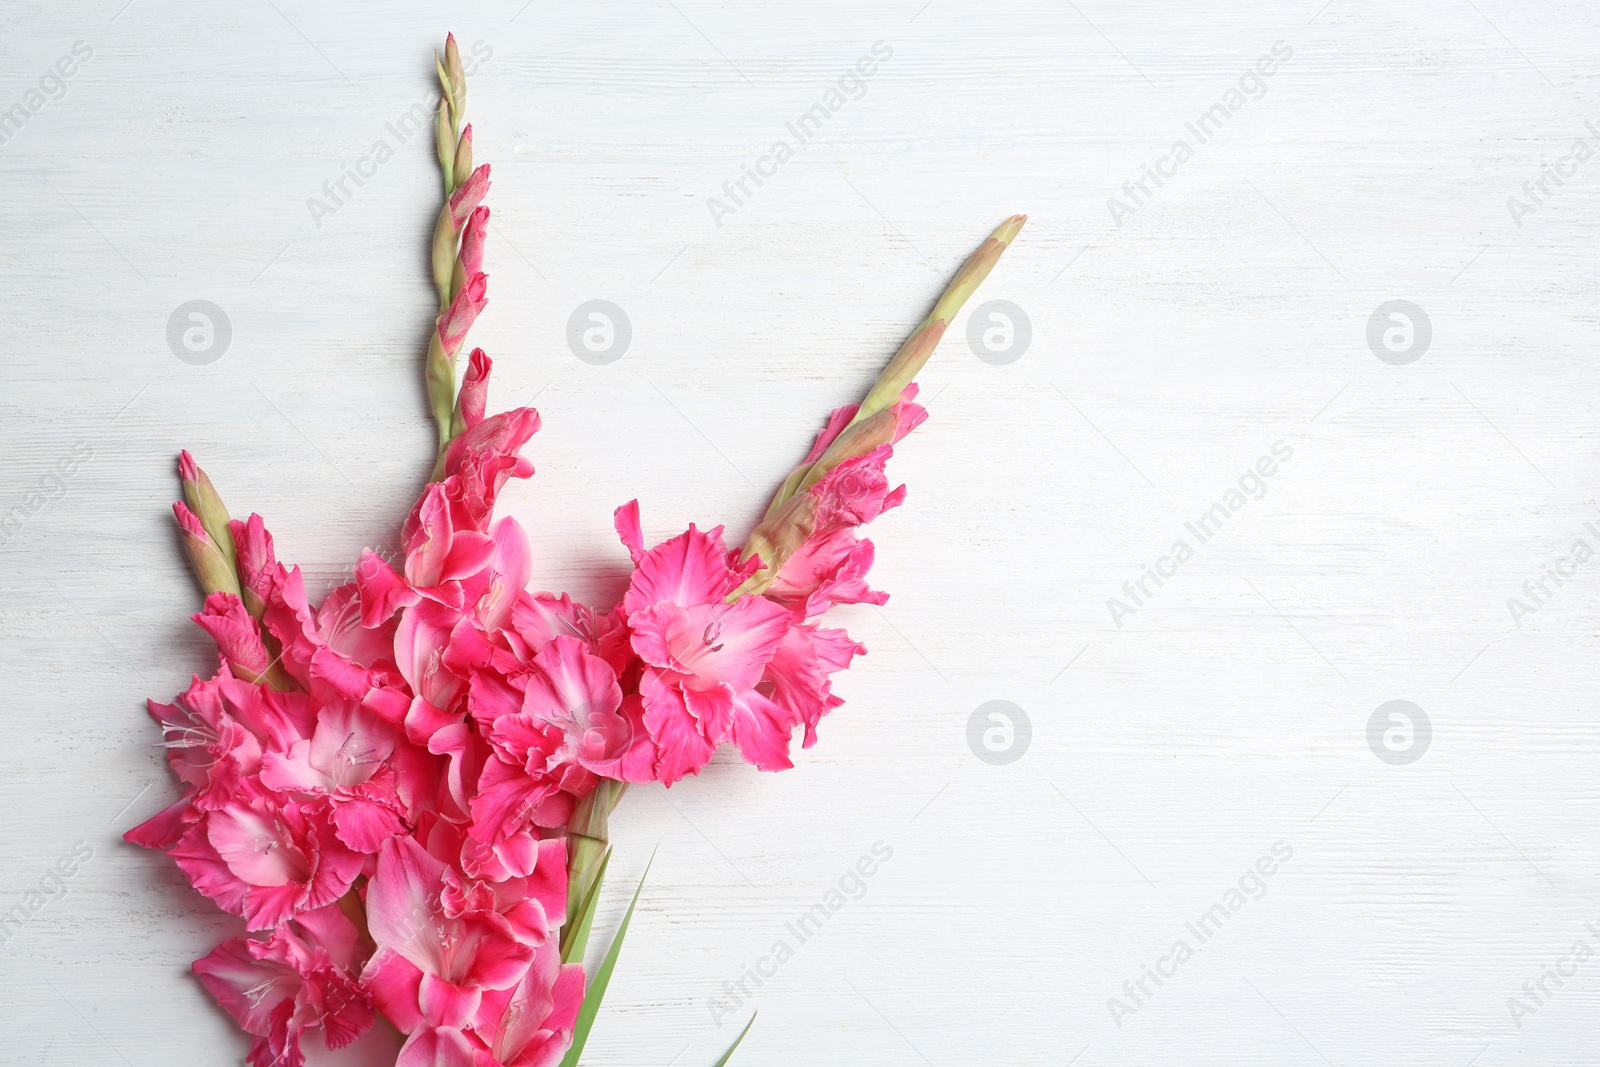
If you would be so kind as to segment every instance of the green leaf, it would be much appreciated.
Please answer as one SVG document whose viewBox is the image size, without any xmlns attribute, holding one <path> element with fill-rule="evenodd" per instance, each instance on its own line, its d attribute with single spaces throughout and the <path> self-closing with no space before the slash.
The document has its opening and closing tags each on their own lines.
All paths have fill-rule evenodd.
<svg viewBox="0 0 1600 1067">
<path fill-rule="evenodd" d="M 717 1062 L 713 1067 L 726 1067 L 737 1048 L 752 1028 L 758 1013 L 753 1013 L 750 1020 L 727 1051 Z"/>
<path fill-rule="evenodd" d="M 598 870 L 588 896 L 580 907 L 576 925 L 573 929 L 570 937 L 561 949 L 561 959 L 564 964 L 582 960 L 589 938 L 598 900 L 611 853 L 607 850 Z"/>
<path fill-rule="evenodd" d="M 653 854 L 648 864 L 619 927 L 617 933 L 600 966 L 589 985 L 574 1024 L 573 1042 L 560 1067 L 576 1067 L 597 1015 L 616 964 L 633 915 L 654 858 Z M 593 900 L 585 905 L 587 914 L 583 921 L 583 938 L 587 938 L 587 927 L 592 920 Z M 596 895 L 600 883 L 597 878 Z"/>
</svg>

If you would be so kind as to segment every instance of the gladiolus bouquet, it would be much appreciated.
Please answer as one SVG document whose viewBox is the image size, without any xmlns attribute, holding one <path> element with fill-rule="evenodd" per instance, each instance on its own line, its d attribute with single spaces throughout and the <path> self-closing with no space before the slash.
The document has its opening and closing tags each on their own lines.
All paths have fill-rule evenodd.
<svg viewBox="0 0 1600 1067">
<path fill-rule="evenodd" d="M 438 150 L 447 193 L 434 230 L 431 262 L 439 300 L 424 373 L 440 443 L 434 474 L 403 526 L 403 566 L 364 552 L 352 580 L 311 605 L 299 569 L 279 563 L 261 517 L 232 520 L 208 477 L 185 451 L 178 461 L 184 499 L 174 506 L 187 554 L 207 596 L 194 620 L 217 641 L 218 667 L 167 704 L 148 703 L 183 796 L 125 837 L 169 854 L 201 894 L 244 921 L 245 930 L 192 965 L 200 981 L 252 1039 L 252 1067 L 301 1067 L 309 1031 L 329 1050 L 343 1049 L 380 1022 L 404 1035 L 399 1067 L 540 1067 L 577 1062 L 621 940 L 593 976 L 582 965 L 609 851 L 607 818 L 631 782 L 670 785 L 699 772 L 725 742 L 761 770 L 788 769 L 794 731 L 812 746 L 820 719 L 840 703 L 829 680 L 865 648 L 819 620 L 835 605 L 886 601 L 866 583 L 874 547 L 854 531 L 904 498 L 883 473 L 896 443 L 925 419 L 914 380 L 951 320 L 1019 231 L 1024 218 L 1011 217 L 975 252 L 860 404 L 837 409 L 741 548 L 729 548 L 720 526 L 645 545 L 636 501 L 616 509 L 615 528 L 635 567 L 621 603 L 604 611 L 529 588 L 533 560 L 517 520 L 492 514 L 504 482 L 534 473 L 521 451 L 540 423 L 531 407 L 486 415 L 490 357 L 473 348 L 458 386 L 457 366 L 468 330 L 485 305 L 488 164 L 474 166 L 461 60 L 452 37 L 439 61 Z"/>
</svg>

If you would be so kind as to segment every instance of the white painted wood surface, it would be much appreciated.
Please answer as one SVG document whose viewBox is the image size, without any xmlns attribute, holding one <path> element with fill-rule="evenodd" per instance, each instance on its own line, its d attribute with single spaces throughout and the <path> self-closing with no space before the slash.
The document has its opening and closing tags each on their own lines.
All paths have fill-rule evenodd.
<svg viewBox="0 0 1600 1067">
<path fill-rule="evenodd" d="M 627 560 L 610 530 L 611 508 L 637 494 L 650 536 L 723 521 L 739 536 L 828 409 L 857 395 L 972 246 L 1010 211 L 1033 218 L 979 298 L 1013 300 L 1032 320 L 1032 346 L 1003 367 L 975 358 L 960 320 L 924 377 L 932 417 L 893 462 L 910 500 L 872 528 L 888 607 L 839 613 L 872 651 L 838 686 L 848 699 L 792 773 L 766 776 L 725 759 L 679 789 L 636 789 L 616 820 L 619 887 L 661 849 L 589 1062 L 709 1065 L 754 1006 L 762 1015 L 736 1064 L 1570 1065 L 1600 1062 L 1600 960 L 1559 962 L 1600 926 L 1596 561 L 1581 565 L 1519 620 L 1506 603 L 1600 528 L 1596 286 L 1599 162 L 1563 160 L 1599 113 L 1594 5 L 1474 0 L 1134 4 L 1109 0 L 485 3 L 121 0 L 0 4 L 0 108 L 20 103 L 79 41 L 93 51 L 0 148 L 5 191 L 0 518 L 23 521 L 0 549 L 0 911 L 23 904 L 79 841 L 94 854 L 0 951 L 0 1063 L 180 1067 L 238 1062 L 245 1046 L 186 970 L 233 927 L 163 859 L 117 841 L 174 794 L 140 701 L 170 696 L 210 655 L 168 515 L 176 450 L 191 447 L 237 511 L 257 510 L 318 589 L 339 581 L 364 544 L 388 544 L 430 461 L 419 365 L 430 307 L 423 252 L 438 186 L 425 136 L 410 140 L 319 227 L 307 204 L 430 90 L 429 50 L 447 29 L 492 51 L 470 83 L 478 159 L 494 163 L 491 305 L 472 336 L 497 358 L 496 407 L 535 400 L 546 422 L 530 449 L 540 471 L 504 501 L 533 534 L 539 584 L 601 601 L 617 596 Z M 718 227 L 707 206 L 880 40 L 894 53 L 806 145 Z M 1118 627 L 1107 606 L 1280 441 L 1294 455 Z M 1280 840 L 1293 854 L 1205 945 L 1119 1021 L 1108 1008 Z M 1106 202 L 1157 162 L 1279 42 L 1293 54 L 1117 227 Z M 568 314 L 596 297 L 626 309 L 634 341 L 620 362 L 593 367 L 567 349 Z M 190 366 L 168 350 L 167 317 L 195 298 L 224 308 L 233 338 L 219 362 Z M 1365 741 L 1374 708 L 1411 700 L 1432 720 L 1432 746 L 1409 766 L 1380 762 Z M 1021 760 L 993 767 L 968 749 L 968 717 L 997 698 L 1025 708 L 1033 738 Z M 1400 298 L 1426 310 L 1433 342 L 1407 366 L 1380 361 L 1365 341 L 1373 309 Z M 786 928 L 881 840 L 894 856 L 803 945 Z M 797 950 L 732 1018 L 713 1022 L 713 998 L 785 939 Z M 1506 202 L 1557 162 L 1571 174 L 1519 227 Z M 1559 964 L 1567 976 L 1515 1019 L 1507 1001 Z"/>
</svg>

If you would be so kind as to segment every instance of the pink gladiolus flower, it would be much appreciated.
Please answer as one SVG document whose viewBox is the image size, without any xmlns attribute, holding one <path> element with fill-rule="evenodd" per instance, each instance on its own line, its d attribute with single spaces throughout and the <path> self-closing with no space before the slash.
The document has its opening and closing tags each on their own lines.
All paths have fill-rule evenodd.
<svg viewBox="0 0 1600 1067">
<path fill-rule="evenodd" d="M 487 1044 L 492 1063 L 501 1067 L 552 1067 L 559 1062 L 571 1040 L 571 1030 L 583 998 L 584 978 L 581 964 L 561 964 L 559 950 L 552 942 L 539 950 L 523 981 L 510 989 L 485 993 L 474 1021 L 474 1032 Z M 480 1058 L 479 1067 L 491 1067 Z"/>
<path fill-rule="evenodd" d="M 519 983 L 533 958 L 533 950 L 515 937 L 508 922 L 495 911 L 467 911 L 450 916 L 443 900 L 448 868 L 410 837 L 397 837 L 385 842 L 367 892 L 368 925 L 378 948 L 362 976 L 380 1010 L 404 1032 L 441 1027 L 461 1028 L 479 1011 L 483 991 L 509 988 Z"/>
<path fill-rule="evenodd" d="M 285 749 L 312 727 L 312 713 L 302 697 L 279 694 L 224 673 L 207 682 L 195 677 L 189 689 L 168 706 L 150 702 L 150 713 L 162 727 L 169 763 L 182 781 L 196 788 L 192 801 L 199 810 L 212 810 L 232 801 L 249 778 L 259 773 L 263 751 Z"/>
<path fill-rule="evenodd" d="M 394 729 L 373 712 L 351 703 L 322 708 L 312 737 L 295 741 L 285 753 L 269 752 L 262 758 L 261 782 L 274 791 L 325 798 L 338 840 L 357 852 L 375 854 L 384 840 L 403 830 L 402 807 L 394 783 L 394 770 L 387 765 L 397 743 Z"/>
<path fill-rule="evenodd" d="M 254 620 L 238 596 L 219 591 L 207 597 L 203 611 L 192 616 L 193 620 L 211 635 L 234 673 L 252 679 L 263 677 L 273 660 L 263 642 Z"/>
<path fill-rule="evenodd" d="M 264 791 L 247 788 L 227 805 L 208 812 L 188 830 L 169 852 L 197 889 L 228 911 L 242 916 L 250 929 L 268 929 L 299 913 L 331 904 L 347 891 L 363 867 L 363 857 L 340 841 L 325 806 L 285 800 Z"/>
<path fill-rule="evenodd" d="M 737 569 L 731 565 L 718 528 L 705 533 L 694 529 L 644 552 L 635 503 L 617 510 L 617 529 L 637 564 L 623 601 L 633 649 L 647 665 L 639 684 L 647 730 L 659 749 L 656 776 L 667 785 L 703 767 L 721 742 L 731 739 L 749 761 L 766 770 L 788 768 L 789 731 L 801 721 L 755 688 L 791 623 L 790 614 L 775 602 L 758 596 L 744 596 L 730 606 L 725 599 L 757 565 L 756 559 Z"/>
<path fill-rule="evenodd" d="M 866 577 L 875 556 L 872 541 L 857 538 L 849 528 L 841 528 L 819 535 L 814 533 L 784 564 L 764 595 L 787 605 L 802 619 L 814 618 L 835 605 L 861 603 L 882 604 L 887 602 L 888 594 L 874 591 L 867 584 Z"/>
<path fill-rule="evenodd" d="M 272 596 L 276 567 L 273 541 L 260 515 L 252 513 L 246 521 L 232 520 L 229 525 L 234 538 L 242 586 L 264 601 Z"/>
<path fill-rule="evenodd" d="M 574 762 L 597 775 L 630 782 L 652 781 L 655 751 L 643 726 L 643 710 L 635 699 L 632 707 L 627 706 L 612 667 L 590 651 L 586 642 L 570 636 L 557 636 L 543 646 L 533 659 L 534 670 L 527 677 L 521 714 L 563 731 L 564 747 L 557 760 Z M 500 718 L 493 726 L 503 730 L 509 718 Z"/>
<path fill-rule="evenodd" d="M 407 582 L 415 589 L 432 591 L 448 582 L 455 582 L 483 570 L 495 548 L 494 538 L 470 526 L 458 530 L 445 483 L 433 483 L 426 491 L 416 515 L 416 521 L 408 531 L 405 571 Z M 447 591 L 430 594 L 442 603 L 460 604 L 460 590 L 457 586 Z"/>
<path fill-rule="evenodd" d="M 358 935 L 352 923 L 333 904 L 304 913 L 279 925 L 267 940 L 236 938 L 225 942 L 192 966 L 196 975 L 217 1000 L 254 1039 L 248 1060 L 252 1067 L 303 1067 L 305 1060 L 300 1043 L 304 1031 L 321 1027 L 328 1049 L 344 1048 L 372 1026 L 375 1016 L 370 997 L 359 985 L 353 969 Z"/>
</svg>

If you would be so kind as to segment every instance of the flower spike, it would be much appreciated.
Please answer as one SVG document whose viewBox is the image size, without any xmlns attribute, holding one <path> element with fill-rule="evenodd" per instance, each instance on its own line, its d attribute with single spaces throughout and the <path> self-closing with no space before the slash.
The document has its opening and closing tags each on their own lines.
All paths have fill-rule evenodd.
<svg viewBox="0 0 1600 1067">
<path fill-rule="evenodd" d="M 967 259 L 926 318 L 911 334 L 843 426 L 824 431 L 832 436 L 786 478 L 744 548 L 743 560 L 759 559 L 761 567 L 727 596 L 729 601 L 768 590 L 787 561 L 816 534 L 817 504 L 811 494 L 840 466 L 875 454 L 909 432 L 923 417 L 923 409 L 911 402 L 915 378 L 928 361 L 954 316 L 987 277 L 1021 229 L 1027 216 L 1018 214 L 1007 219 Z"/>
</svg>

